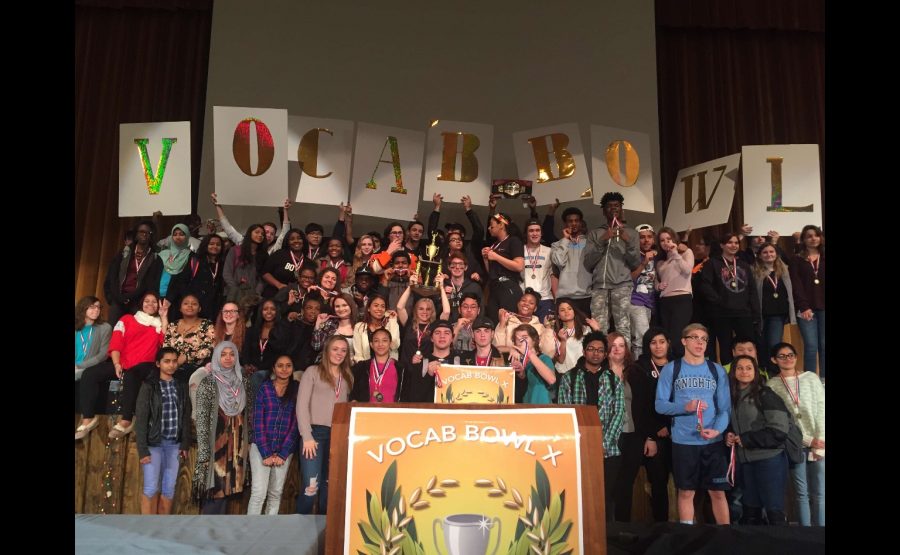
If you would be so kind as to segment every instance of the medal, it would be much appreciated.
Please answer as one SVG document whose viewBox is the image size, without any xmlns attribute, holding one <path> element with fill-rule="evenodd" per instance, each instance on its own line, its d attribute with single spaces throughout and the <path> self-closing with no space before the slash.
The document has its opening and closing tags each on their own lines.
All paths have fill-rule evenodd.
<svg viewBox="0 0 900 555">
<path fill-rule="evenodd" d="M 724 263 L 726 269 L 728 273 L 731 277 L 731 281 L 730 285 L 732 289 L 736 290 L 738 289 L 737 272 L 737 259 L 733 259 L 734 267 L 730 266 L 727 259 L 723 255 L 722 259 Z"/>
<path fill-rule="evenodd" d="M 814 284 L 818 285 L 820 284 L 820 280 L 817 278 L 815 279 L 814 280 Z"/>
<path fill-rule="evenodd" d="M 372 381 L 374 382 L 376 391 L 374 395 L 375 402 L 381 402 L 384 400 L 384 396 L 380 390 L 383 380 L 391 360 L 390 358 L 385 362 L 384 367 L 379 369 L 377 359 L 373 357 L 372 362 L 371 370 L 373 374 Z"/>
<path fill-rule="evenodd" d="M 773 270 L 771 274 L 766 276 L 766 278 L 773 287 L 773 298 L 777 299 L 779 298 L 779 294 L 777 290 L 779 281 L 777 275 L 776 276 Z M 772 276 L 775 277 L 774 281 Z"/>
<path fill-rule="evenodd" d="M 416 356 L 421 356 L 421 351 L 420 349 L 423 338 L 427 331 L 427 324 L 425 329 L 420 331 L 419 324 L 416 324 L 417 344 L 417 349 L 415 353 Z"/>
<path fill-rule="evenodd" d="M 531 279 L 536 279 L 536 270 L 537 264 L 540 254 L 540 245 L 537 250 L 534 254 L 527 252 L 526 248 L 526 253 L 528 256 L 532 272 L 531 275 Z"/>
</svg>

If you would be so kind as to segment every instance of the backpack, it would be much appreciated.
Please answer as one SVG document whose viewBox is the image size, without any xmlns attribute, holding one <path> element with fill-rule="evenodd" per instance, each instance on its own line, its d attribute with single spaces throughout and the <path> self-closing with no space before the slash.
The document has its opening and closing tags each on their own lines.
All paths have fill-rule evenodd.
<svg viewBox="0 0 900 555">
<path fill-rule="evenodd" d="M 797 465 L 806 461 L 806 457 L 804 453 L 804 449 L 802 432 L 796 423 L 794 415 L 790 409 L 786 409 L 789 420 L 789 428 L 784 448 L 791 465 Z"/>
</svg>

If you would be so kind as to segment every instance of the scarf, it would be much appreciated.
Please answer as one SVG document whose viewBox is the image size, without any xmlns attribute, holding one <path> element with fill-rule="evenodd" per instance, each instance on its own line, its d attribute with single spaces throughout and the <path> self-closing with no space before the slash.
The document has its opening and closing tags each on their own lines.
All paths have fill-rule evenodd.
<svg viewBox="0 0 900 555">
<path fill-rule="evenodd" d="M 154 327 L 157 333 L 161 333 L 161 321 L 159 317 L 155 315 L 152 316 L 140 310 L 135 313 L 134 317 L 137 322 L 142 325 L 150 327 Z"/>
<path fill-rule="evenodd" d="M 223 341 L 215 347 L 212 357 L 212 375 L 216 382 L 218 394 L 218 405 L 227 416 L 234 416 L 242 412 L 245 406 L 246 398 L 246 392 L 243 386 L 242 371 L 238 357 L 238 348 L 232 342 Z M 222 367 L 220 362 L 222 351 L 226 348 L 231 348 L 235 355 L 234 367 L 229 368 Z"/>
<path fill-rule="evenodd" d="M 191 252 L 189 247 L 190 243 L 190 233 L 186 225 L 182 224 L 176 224 L 172 229 L 172 234 L 177 229 L 182 231 L 186 237 L 184 247 L 178 247 L 175 242 L 171 233 L 169 239 L 168 247 L 160 252 L 159 255 L 163 262 L 165 271 L 172 275 L 176 275 L 182 271 L 190 256 Z"/>
</svg>

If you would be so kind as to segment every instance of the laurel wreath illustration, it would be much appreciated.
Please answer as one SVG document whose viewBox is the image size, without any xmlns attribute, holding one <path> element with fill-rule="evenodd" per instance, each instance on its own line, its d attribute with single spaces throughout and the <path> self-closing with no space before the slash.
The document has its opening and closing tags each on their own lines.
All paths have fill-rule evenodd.
<svg viewBox="0 0 900 555">
<path fill-rule="evenodd" d="M 460 481 L 451 478 L 439 479 L 436 475 L 432 476 L 424 487 L 417 487 L 407 499 L 397 485 L 397 461 L 393 461 L 382 480 L 380 495 L 366 490 L 367 520 L 359 520 L 358 525 L 364 541 L 363 550 L 357 550 L 358 555 L 425 555 L 425 548 L 418 538 L 414 512 L 428 508 L 435 499 L 446 498 L 448 490 L 460 486 Z M 499 476 L 494 480 L 484 478 L 475 480 L 474 487 L 486 489 L 488 497 L 504 498 L 503 507 L 519 512 L 515 533 L 506 555 L 570 555 L 574 551 L 566 542 L 572 527 L 572 520 L 563 519 L 565 512 L 565 490 L 555 494 L 551 492 L 549 478 L 540 463 L 536 462 L 534 484 L 526 501 L 516 488 L 507 486 L 506 482 Z"/>
</svg>

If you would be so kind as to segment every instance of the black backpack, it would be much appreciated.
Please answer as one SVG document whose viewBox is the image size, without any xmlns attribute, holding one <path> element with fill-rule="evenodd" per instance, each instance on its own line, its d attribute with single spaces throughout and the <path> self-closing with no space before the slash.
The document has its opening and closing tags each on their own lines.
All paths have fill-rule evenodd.
<svg viewBox="0 0 900 555">
<path fill-rule="evenodd" d="M 784 448 L 791 465 L 795 465 L 806 462 L 806 458 L 804 452 L 803 439 L 802 432 L 796 422 L 793 412 L 785 405 L 786 411 L 788 414 L 789 424 L 789 428 Z"/>
</svg>

